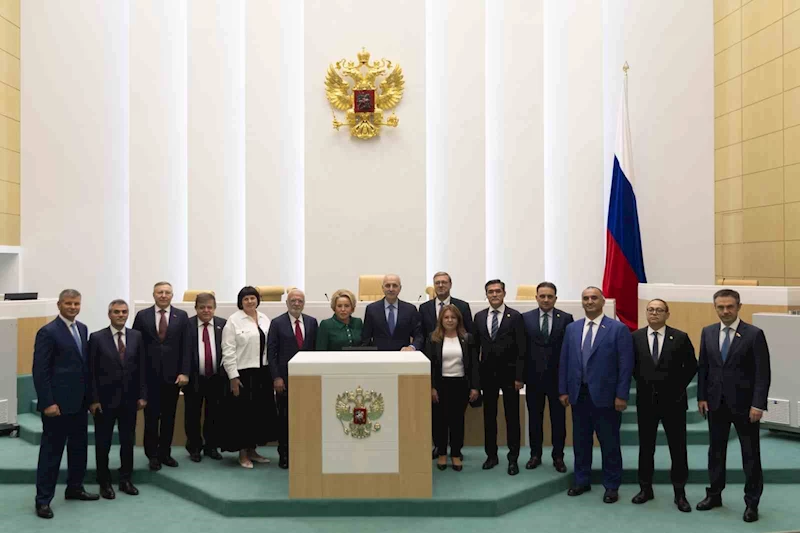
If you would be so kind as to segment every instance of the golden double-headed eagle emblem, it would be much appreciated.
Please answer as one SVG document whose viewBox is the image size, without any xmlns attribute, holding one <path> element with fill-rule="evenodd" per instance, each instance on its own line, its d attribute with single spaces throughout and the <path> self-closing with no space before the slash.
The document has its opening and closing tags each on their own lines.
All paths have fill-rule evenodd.
<svg viewBox="0 0 800 533">
<path fill-rule="evenodd" d="M 382 415 L 385 409 L 383 395 L 371 390 L 366 392 L 360 385 L 353 391 L 346 391 L 341 394 L 337 395 L 335 408 L 337 417 L 342 425 L 345 434 L 360 439 L 369 437 L 374 432 L 380 431 L 381 425 L 377 421 Z"/>
<path fill-rule="evenodd" d="M 370 63 L 370 54 L 363 47 L 356 62 L 343 59 L 329 66 L 325 81 L 326 95 L 333 108 L 333 127 L 338 131 L 341 126 L 348 126 L 352 136 L 361 139 L 370 139 L 379 135 L 382 126 L 397 127 L 399 119 L 393 112 L 384 122 L 384 112 L 396 107 L 402 98 L 404 89 L 404 79 L 401 67 L 384 58 Z M 338 121 L 335 110 L 346 111 L 345 122 Z M 344 78 L 350 78 L 353 83 L 347 82 Z"/>
</svg>

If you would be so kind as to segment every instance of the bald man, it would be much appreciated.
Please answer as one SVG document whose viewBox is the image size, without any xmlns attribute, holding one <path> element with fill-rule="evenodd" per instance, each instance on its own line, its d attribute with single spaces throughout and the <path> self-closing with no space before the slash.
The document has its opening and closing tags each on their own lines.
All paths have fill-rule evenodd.
<svg viewBox="0 0 800 533">
<path fill-rule="evenodd" d="M 391 273 L 384 277 L 382 284 L 384 298 L 367 306 L 362 334 L 362 344 L 366 346 L 376 346 L 379 351 L 397 351 L 422 350 L 424 341 L 420 314 L 415 306 L 398 298 L 402 288 L 400 277 Z"/>
<path fill-rule="evenodd" d="M 278 437 L 279 467 L 287 470 L 289 466 L 288 447 L 288 363 L 298 351 L 311 351 L 315 349 L 318 324 L 315 318 L 302 313 L 305 303 L 305 296 L 302 290 L 294 289 L 288 293 L 286 298 L 287 312 L 277 317 L 271 321 L 267 336 L 267 356 L 276 396 L 276 402 L 278 414 Z"/>
</svg>

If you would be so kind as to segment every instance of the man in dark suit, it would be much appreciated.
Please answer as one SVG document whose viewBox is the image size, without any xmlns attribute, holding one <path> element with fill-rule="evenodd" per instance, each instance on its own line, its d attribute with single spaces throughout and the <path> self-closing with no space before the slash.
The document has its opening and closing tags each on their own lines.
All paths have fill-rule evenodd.
<svg viewBox="0 0 800 533">
<path fill-rule="evenodd" d="M 748 523 L 758 520 L 758 507 L 763 489 L 763 479 L 760 455 L 760 421 L 766 408 L 771 378 L 768 346 L 762 330 L 741 320 L 738 315 L 741 308 L 740 295 L 735 290 L 723 289 L 714 294 L 714 305 L 721 322 L 707 326 L 702 330 L 698 372 L 698 406 L 701 414 L 708 417 L 710 434 L 709 465 L 710 486 L 707 490 L 707 497 L 696 505 L 698 510 L 705 511 L 722 505 L 721 493 L 725 487 L 725 468 L 728 439 L 731 423 L 736 428 L 742 451 L 743 466 L 746 478 L 744 499 L 746 504 L 743 520 Z"/>
<path fill-rule="evenodd" d="M 185 339 L 186 359 L 190 360 L 190 370 L 189 383 L 184 389 L 184 427 L 187 439 L 186 448 L 193 462 L 200 462 L 202 458 L 201 451 L 206 456 L 216 460 L 221 460 L 222 456 L 217 449 L 219 441 L 217 426 L 224 389 L 228 384 L 227 376 L 221 364 L 222 353 L 221 344 L 223 327 L 227 324 L 225 319 L 214 316 L 216 309 L 216 300 L 213 293 L 201 293 L 196 296 L 195 306 L 196 316 L 189 318 Z M 201 410 L 204 418 L 201 437 Z"/>
<path fill-rule="evenodd" d="M 173 436 L 176 410 L 180 389 L 189 382 L 190 362 L 185 355 L 184 343 L 188 320 L 187 312 L 170 307 L 173 294 L 172 284 L 166 282 L 158 282 L 154 287 L 155 305 L 137 312 L 132 328 L 141 333 L 144 340 L 148 367 L 147 377 L 148 402 L 145 412 L 144 446 L 151 470 L 160 470 L 162 465 L 177 467 L 178 463 L 171 455 L 171 445 Z"/>
<path fill-rule="evenodd" d="M 604 315 L 603 310 L 605 299 L 601 290 L 596 287 L 587 287 L 582 294 L 582 304 L 586 317 L 576 321 L 567 327 L 563 341 L 559 369 L 559 382 L 560 400 L 564 406 L 572 405 L 573 427 L 573 450 L 575 455 L 574 484 L 568 491 L 568 496 L 578 496 L 591 489 L 590 481 L 593 441 L 593 433 L 596 433 L 601 446 L 604 492 L 603 501 L 608 504 L 618 501 L 618 489 L 621 483 L 622 471 L 622 459 L 620 445 L 621 412 L 626 409 L 634 363 L 634 354 L 631 334 L 625 325 Z"/>
<path fill-rule="evenodd" d="M 39 517 L 48 519 L 54 517 L 50 504 L 53 498 L 65 445 L 67 449 L 68 469 L 66 499 L 79 500 L 97 500 L 100 496 L 85 492 L 83 485 L 87 462 L 88 434 L 88 385 L 89 379 L 87 329 L 85 325 L 76 321 L 81 305 L 81 295 L 77 290 L 67 289 L 60 293 L 57 304 L 59 316 L 38 330 L 35 341 L 32 373 L 38 400 L 38 410 L 42 412 L 43 430 L 40 447 L 37 471 L 35 509 Z"/>
<path fill-rule="evenodd" d="M 543 417 L 546 398 L 549 405 L 552 441 L 552 457 L 554 468 L 561 473 L 566 473 L 566 466 L 563 459 L 566 434 L 565 408 L 559 400 L 558 381 L 558 372 L 561 349 L 566 327 L 573 322 L 573 316 L 556 308 L 557 290 L 553 283 L 545 281 L 539 284 L 536 291 L 537 309 L 522 313 L 527 339 L 526 382 L 526 403 L 528 408 L 529 436 L 531 455 L 525 469 L 534 469 L 542 463 Z"/>
<path fill-rule="evenodd" d="M 95 419 L 95 435 L 97 475 L 101 496 L 106 499 L 115 499 L 115 493 L 111 485 L 111 476 L 109 470 L 109 455 L 115 423 L 118 424 L 121 462 L 119 486 L 120 491 L 130 495 L 138 495 L 138 490 L 131 482 L 133 467 L 136 418 L 137 411 L 144 408 L 147 402 L 145 349 L 140 332 L 125 327 L 129 313 L 128 304 L 123 300 L 113 300 L 109 305 L 108 314 L 111 326 L 92 333 L 89 342 L 89 351 L 91 404 L 89 408 Z"/>
<path fill-rule="evenodd" d="M 474 326 L 476 340 L 480 347 L 480 372 L 483 395 L 483 410 L 485 450 L 488 457 L 481 468 L 488 470 L 499 464 L 497 441 L 497 415 L 499 393 L 502 389 L 507 436 L 508 454 L 508 475 L 519 474 L 518 461 L 520 446 L 519 391 L 523 386 L 526 349 L 524 324 L 520 313 L 504 304 L 505 284 L 499 280 L 491 280 L 485 284 L 486 295 L 491 307 L 480 311 L 475 315 Z"/>
<path fill-rule="evenodd" d="M 642 504 L 654 498 L 653 487 L 654 457 L 659 420 L 663 425 L 667 439 L 672 462 L 671 479 L 674 490 L 674 502 L 681 512 L 691 512 L 691 507 L 686 498 L 684 487 L 688 479 L 688 465 L 686 435 L 687 387 L 696 373 L 697 365 L 694 348 L 687 334 L 666 325 L 670 315 L 668 305 L 664 300 L 654 299 L 649 302 L 646 308 L 648 327 L 642 328 L 633 333 L 634 348 L 636 357 L 633 375 L 636 381 L 637 393 L 636 401 L 639 442 L 639 458 L 638 475 L 641 491 L 631 499 L 634 504 Z"/>
<path fill-rule="evenodd" d="M 288 363 L 298 351 L 311 351 L 315 349 L 318 324 L 315 318 L 302 313 L 305 302 L 304 293 L 298 289 L 291 289 L 287 295 L 286 303 L 288 311 L 272 320 L 269 327 L 267 338 L 267 355 L 270 369 L 273 379 L 273 385 L 276 395 L 276 403 L 278 414 L 278 437 L 279 467 L 283 469 L 289 468 L 288 428 Z"/>
<path fill-rule="evenodd" d="M 362 331 L 362 344 L 367 346 L 371 345 L 376 346 L 379 351 L 394 351 L 423 350 L 424 344 L 420 316 L 416 306 L 398 299 L 402 288 L 400 277 L 390 273 L 383 278 L 382 287 L 385 297 L 366 306 L 364 324 Z"/>
</svg>

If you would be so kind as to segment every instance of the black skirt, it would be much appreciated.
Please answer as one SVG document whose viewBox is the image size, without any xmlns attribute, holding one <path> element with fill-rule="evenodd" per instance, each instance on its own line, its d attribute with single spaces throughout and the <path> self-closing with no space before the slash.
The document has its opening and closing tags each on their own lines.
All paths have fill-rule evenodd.
<svg viewBox="0 0 800 533">
<path fill-rule="evenodd" d="M 223 451 L 234 452 L 255 447 L 277 440 L 277 415 L 272 378 L 269 367 L 265 367 L 240 370 L 239 377 L 241 384 L 239 397 L 234 396 L 228 385 L 223 402 L 220 424 L 220 447 Z"/>
</svg>

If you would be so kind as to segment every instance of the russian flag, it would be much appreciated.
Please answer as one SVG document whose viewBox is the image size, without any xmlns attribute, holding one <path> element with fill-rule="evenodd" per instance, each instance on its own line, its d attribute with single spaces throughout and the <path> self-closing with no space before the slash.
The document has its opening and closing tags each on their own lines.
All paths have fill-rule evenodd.
<svg viewBox="0 0 800 533">
<path fill-rule="evenodd" d="M 638 283 L 646 283 L 635 193 L 634 187 L 631 140 L 627 103 L 627 74 L 626 72 L 618 118 L 608 216 L 606 254 L 603 287 L 605 297 L 616 299 L 616 315 L 632 331 L 638 329 Z"/>
</svg>

